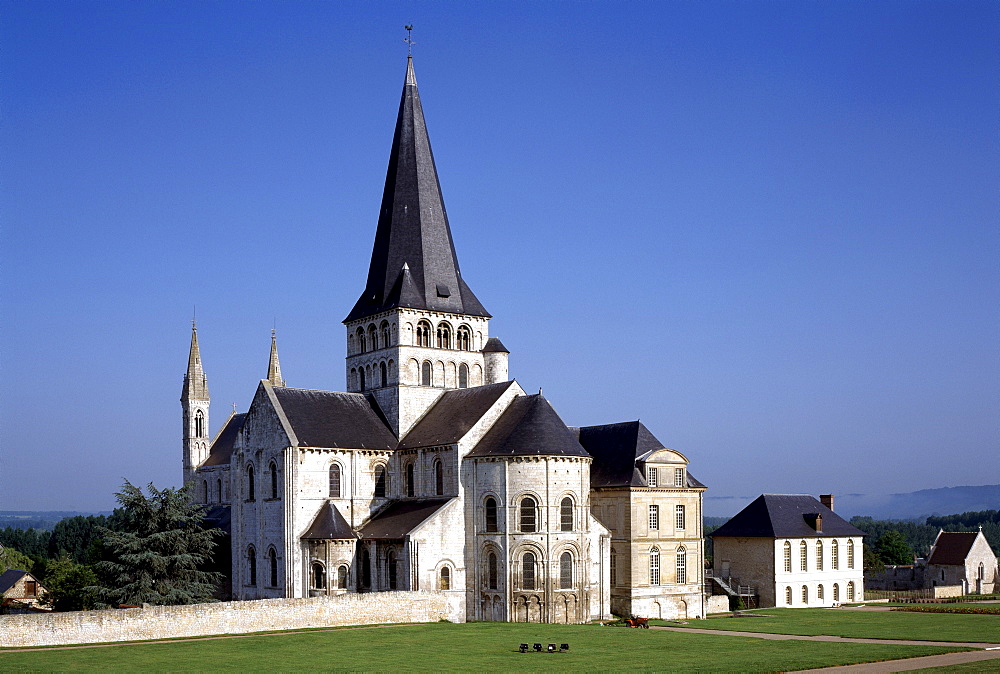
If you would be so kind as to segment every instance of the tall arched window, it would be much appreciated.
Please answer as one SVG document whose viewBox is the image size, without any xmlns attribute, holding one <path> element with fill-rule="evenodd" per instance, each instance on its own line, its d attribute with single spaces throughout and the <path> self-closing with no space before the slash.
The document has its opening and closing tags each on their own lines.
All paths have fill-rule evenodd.
<svg viewBox="0 0 1000 674">
<path fill-rule="evenodd" d="M 833 540 L 831 546 L 831 554 L 832 568 L 835 570 L 839 570 L 839 544 L 837 540 Z"/>
<path fill-rule="evenodd" d="M 450 568 L 447 566 L 443 566 L 440 571 L 439 590 L 451 590 L 451 579 Z"/>
<path fill-rule="evenodd" d="M 562 499 L 560 507 L 560 527 L 563 532 L 573 531 L 574 525 L 574 506 L 573 501 L 569 496 Z"/>
<path fill-rule="evenodd" d="M 824 566 L 824 560 L 823 545 L 821 539 L 816 542 L 816 571 L 822 571 Z"/>
<path fill-rule="evenodd" d="M 390 338 L 389 325 L 387 321 L 383 321 L 380 326 L 381 336 L 381 344 L 382 348 L 386 348 L 390 346 Z"/>
<path fill-rule="evenodd" d="M 218 478 L 217 483 L 217 499 L 219 503 L 222 503 L 224 499 L 222 488 L 222 480 Z"/>
<path fill-rule="evenodd" d="M 524 497 L 520 503 L 520 531 L 530 533 L 537 531 L 536 506 L 535 500 L 529 497 Z"/>
<path fill-rule="evenodd" d="M 800 544 L 800 571 L 808 571 L 807 558 L 807 543 L 803 540 Z"/>
<path fill-rule="evenodd" d="M 388 576 L 388 581 L 389 589 L 393 590 L 397 589 L 398 584 L 397 567 L 396 556 L 394 550 L 389 550 L 386 556 L 386 561 Z"/>
<path fill-rule="evenodd" d="M 381 387 L 385 388 L 388 384 L 388 377 L 387 366 L 385 362 L 380 363 Z"/>
<path fill-rule="evenodd" d="M 492 497 L 487 497 L 484 504 L 485 518 L 485 528 L 486 532 L 498 532 L 498 516 L 497 501 Z"/>
<path fill-rule="evenodd" d="M 208 480 L 203 480 L 203 503 L 209 503 L 209 499 L 210 495 L 209 490 L 209 484 Z"/>
<path fill-rule="evenodd" d="M 572 554 L 568 551 L 561 553 L 560 560 L 560 589 L 571 589 L 573 586 L 573 559 Z"/>
<path fill-rule="evenodd" d="M 855 564 L 854 553 L 854 543 L 852 539 L 848 539 L 847 544 L 847 569 L 854 569 Z"/>
<path fill-rule="evenodd" d="M 451 327 L 447 323 L 441 322 L 437 328 L 437 344 L 438 348 L 443 348 L 448 349 L 452 348 Z"/>
<path fill-rule="evenodd" d="M 465 351 L 471 351 L 471 331 L 469 327 L 464 324 L 457 329 L 457 349 Z"/>
<path fill-rule="evenodd" d="M 248 586 L 256 586 L 257 582 L 257 568 L 255 547 L 250 546 L 247 551 Z"/>
<path fill-rule="evenodd" d="M 430 338 L 432 330 L 431 324 L 428 321 L 422 320 L 417 324 L 416 335 L 417 346 L 428 347 L 430 346 Z"/>
<path fill-rule="evenodd" d="M 278 587 L 278 568 L 277 557 L 275 549 L 273 547 L 268 549 L 269 575 L 269 583 L 270 587 Z"/>
<path fill-rule="evenodd" d="M 270 482 L 271 491 L 270 498 L 273 499 L 278 499 L 278 473 L 276 463 L 272 460 L 269 464 Z"/>
<path fill-rule="evenodd" d="M 315 589 L 321 590 L 326 588 L 326 576 L 324 566 L 319 562 L 314 562 L 312 565 L 312 587 Z"/>
<path fill-rule="evenodd" d="M 786 541 L 783 546 L 784 570 L 785 572 L 790 573 L 792 570 L 791 547 L 790 542 Z"/>
<path fill-rule="evenodd" d="M 980 562 L 977 573 L 977 580 L 985 580 L 985 567 L 983 562 Z"/>
<path fill-rule="evenodd" d="M 617 554 L 614 549 L 611 549 L 610 554 L 610 581 L 611 587 L 617 587 L 618 584 L 617 579 Z"/>
<path fill-rule="evenodd" d="M 385 497 L 387 490 L 387 479 L 385 467 L 382 464 L 375 467 L 375 476 L 374 497 Z"/>
<path fill-rule="evenodd" d="M 676 570 L 676 584 L 687 584 L 686 571 L 686 548 L 682 546 L 677 549 L 676 554 L 675 568 Z"/>
<path fill-rule="evenodd" d="M 834 602 L 839 602 L 840 600 L 839 584 L 835 583 L 833 585 L 833 596 L 832 598 Z"/>
<path fill-rule="evenodd" d="M 846 593 L 846 597 L 847 601 L 855 601 L 855 585 L 853 581 L 850 581 L 847 585 Z"/>
<path fill-rule="evenodd" d="M 360 327 L 359 327 L 356 334 L 359 353 L 365 353 L 367 350 L 366 340 L 364 330 Z"/>
<path fill-rule="evenodd" d="M 821 602 L 824 600 L 824 588 L 823 584 L 819 584 L 817 587 L 817 600 Z"/>
<path fill-rule="evenodd" d="M 536 558 L 533 552 L 524 552 L 522 559 L 522 588 L 526 590 L 534 590 L 536 586 L 536 579 L 535 575 L 536 569 Z"/>
<path fill-rule="evenodd" d="M 424 361 L 421 367 L 421 385 L 426 386 L 431 386 L 433 381 L 432 378 L 432 369 L 430 361 Z"/>
<path fill-rule="evenodd" d="M 490 552 L 487 559 L 487 584 L 489 589 L 498 589 L 499 565 L 497 556 L 494 552 Z"/>
<path fill-rule="evenodd" d="M 379 348 L 378 339 L 378 334 L 375 326 L 373 324 L 368 327 L 368 341 L 369 341 L 371 350 L 376 350 Z"/>
<path fill-rule="evenodd" d="M 329 497 L 334 498 L 340 498 L 342 494 L 341 489 L 341 467 L 335 463 L 329 467 Z"/>
<path fill-rule="evenodd" d="M 247 499 L 249 501 L 255 501 L 255 482 L 253 465 L 251 464 L 247 466 L 246 475 Z"/>
<path fill-rule="evenodd" d="M 786 588 L 785 597 L 785 601 L 786 605 L 791 605 L 792 603 L 792 589 L 790 586 Z"/>
<path fill-rule="evenodd" d="M 444 483 L 443 466 L 441 461 L 437 460 L 434 464 L 435 494 L 440 496 L 444 494 Z"/>
<path fill-rule="evenodd" d="M 359 390 L 362 391 L 366 390 L 366 374 L 365 369 L 366 368 L 362 367 L 358 369 L 359 375 Z"/>
<path fill-rule="evenodd" d="M 197 410 L 195 417 L 195 437 L 205 437 L 205 419 L 204 414 L 202 410 Z"/>
<path fill-rule="evenodd" d="M 337 572 L 337 585 L 338 589 L 347 589 L 348 567 L 345 565 L 339 565 Z"/>
<path fill-rule="evenodd" d="M 406 496 L 413 497 L 415 494 L 415 478 L 414 463 L 407 463 L 405 470 L 405 492 Z"/>
<path fill-rule="evenodd" d="M 371 558 L 370 553 L 367 547 L 364 548 L 362 556 L 362 586 L 365 588 L 371 588 Z"/>
<path fill-rule="evenodd" d="M 802 603 L 804 604 L 808 604 L 808 588 L 805 584 L 801 587 Z"/>
<path fill-rule="evenodd" d="M 660 585 L 660 557 L 658 548 L 655 547 L 650 550 L 649 567 L 649 573 L 650 585 Z"/>
<path fill-rule="evenodd" d="M 458 373 L 458 388 L 468 388 L 469 367 L 464 363 L 459 366 Z"/>
</svg>

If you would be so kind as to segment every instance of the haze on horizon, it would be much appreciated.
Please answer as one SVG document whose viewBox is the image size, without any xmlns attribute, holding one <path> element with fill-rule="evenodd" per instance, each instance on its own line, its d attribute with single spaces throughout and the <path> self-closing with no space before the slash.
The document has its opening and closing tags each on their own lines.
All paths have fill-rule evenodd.
<svg viewBox="0 0 1000 674">
<path fill-rule="evenodd" d="M 291 387 L 344 390 L 344 318 L 364 286 L 405 64 L 404 23 L 413 23 L 417 79 L 463 275 L 493 317 L 490 330 L 511 350 L 510 372 L 529 393 L 540 387 L 569 426 L 639 419 L 667 446 L 683 452 L 711 496 L 754 496 L 760 493 L 895 493 L 935 487 L 999 483 L 1000 317 L 1000 117 L 995 82 L 1000 66 L 997 2 L 436 3 L 178 2 L 1 2 L 4 86 L 0 191 L 4 210 L 0 363 L 4 377 L 0 460 L 1 510 L 109 510 L 124 477 L 136 484 L 178 485 L 181 474 L 180 396 L 194 306 L 212 401 L 213 433 L 233 408 L 244 411 L 266 370 L 271 328 L 276 326 L 283 374 Z"/>
</svg>

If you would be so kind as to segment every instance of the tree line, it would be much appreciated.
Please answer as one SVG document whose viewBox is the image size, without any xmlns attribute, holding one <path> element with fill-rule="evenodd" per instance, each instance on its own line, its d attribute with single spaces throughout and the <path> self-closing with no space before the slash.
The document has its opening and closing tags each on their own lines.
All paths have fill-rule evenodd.
<svg viewBox="0 0 1000 674">
<path fill-rule="evenodd" d="M 147 604 L 188 604 L 213 600 L 228 570 L 228 549 L 217 544 L 224 535 L 222 531 L 204 526 L 205 507 L 194 503 L 185 489 L 157 489 L 151 484 L 143 491 L 126 480 L 116 497 L 120 505 L 110 516 L 75 516 L 62 519 L 51 530 L 3 528 L 0 532 L 0 566 L 32 572 L 46 590 L 41 601 L 58 611 Z"/>
</svg>

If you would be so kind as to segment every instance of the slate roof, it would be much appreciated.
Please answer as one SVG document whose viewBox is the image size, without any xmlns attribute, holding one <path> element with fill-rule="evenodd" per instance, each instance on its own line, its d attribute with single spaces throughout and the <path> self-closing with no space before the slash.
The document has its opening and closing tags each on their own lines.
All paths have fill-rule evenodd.
<svg viewBox="0 0 1000 674">
<path fill-rule="evenodd" d="M 447 391 L 443 393 L 431 409 L 420 419 L 399 444 L 400 449 L 450 444 L 457 442 L 468 432 L 510 387 L 514 385 L 513 380 L 494 384 Z"/>
<path fill-rule="evenodd" d="M 406 75 L 393 140 L 366 288 L 344 323 L 396 307 L 405 307 L 489 317 L 488 313 L 462 278 L 453 242 L 421 105 L 411 58 L 408 58 Z"/>
<path fill-rule="evenodd" d="M 222 530 L 226 532 L 231 532 L 231 506 L 216 505 L 208 508 L 203 519 L 205 525 Z"/>
<path fill-rule="evenodd" d="M 328 502 L 322 506 L 307 531 L 300 537 L 304 540 L 351 539 L 358 538 L 336 506 Z"/>
<path fill-rule="evenodd" d="M 548 456 L 589 456 L 572 431 L 567 427 L 547 400 L 540 394 L 516 397 L 468 456 L 523 456 L 527 455 Z"/>
<path fill-rule="evenodd" d="M 764 494 L 753 501 L 726 523 L 709 535 L 713 537 L 741 537 L 798 538 L 844 536 L 865 536 L 864 532 L 853 526 L 813 497 L 808 495 Z M 806 515 L 822 515 L 822 532 L 818 532 L 808 523 Z"/>
<path fill-rule="evenodd" d="M 232 452 L 236 438 L 246 420 L 247 413 L 232 414 L 217 435 L 211 446 L 209 455 L 201 467 L 225 465 L 230 464 Z"/>
<path fill-rule="evenodd" d="M 434 514 L 442 507 L 452 499 L 423 499 L 396 501 L 378 513 L 358 531 L 358 538 L 365 539 L 394 540 L 402 539 L 415 528 Z"/>
<path fill-rule="evenodd" d="M 509 351 L 497 337 L 490 337 L 482 350 L 483 353 L 495 352 L 510 353 Z"/>
<path fill-rule="evenodd" d="M 0 594 L 4 593 L 10 589 L 25 575 L 31 575 L 30 572 L 23 570 L 9 569 L 0 575 Z"/>
<path fill-rule="evenodd" d="M 596 487 L 649 486 L 646 477 L 636 464 L 639 459 L 652 452 L 666 447 L 639 421 L 631 421 L 611 424 L 574 428 L 580 443 L 594 459 L 591 469 L 591 487 Z M 687 472 L 687 487 L 701 488 L 705 486 Z"/>
<path fill-rule="evenodd" d="M 393 449 L 397 443 L 396 438 L 372 407 L 366 396 L 362 394 L 273 387 L 273 392 L 296 436 L 300 446 L 334 448 L 377 449 Z"/>
<path fill-rule="evenodd" d="M 934 547 L 926 563 L 944 565 L 964 565 L 967 557 L 978 535 L 978 532 L 947 532 L 941 531 L 936 539 Z"/>
</svg>

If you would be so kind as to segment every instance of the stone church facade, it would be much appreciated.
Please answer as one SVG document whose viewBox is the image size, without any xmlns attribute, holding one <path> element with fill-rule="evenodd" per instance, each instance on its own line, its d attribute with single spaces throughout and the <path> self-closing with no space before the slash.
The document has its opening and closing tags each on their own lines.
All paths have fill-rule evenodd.
<svg viewBox="0 0 1000 674">
<path fill-rule="evenodd" d="M 664 447 L 640 422 L 569 428 L 542 394 L 528 394 L 508 376 L 508 349 L 488 332 L 490 316 L 461 275 L 422 112 L 412 62 L 409 58 L 366 288 L 346 319 L 346 393 L 286 387 L 273 333 L 267 379 L 261 380 L 247 412 L 231 414 L 214 437 L 208 433 L 210 395 L 194 328 L 182 395 L 184 480 L 219 522 L 229 522 L 232 546 L 232 594 L 237 600 L 396 590 L 433 590 L 451 594 L 467 620 L 575 623 L 625 614 L 665 617 L 704 617 L 702 511 L 703 485 L 690 475 L 686 456 Z"/>
</svg>

